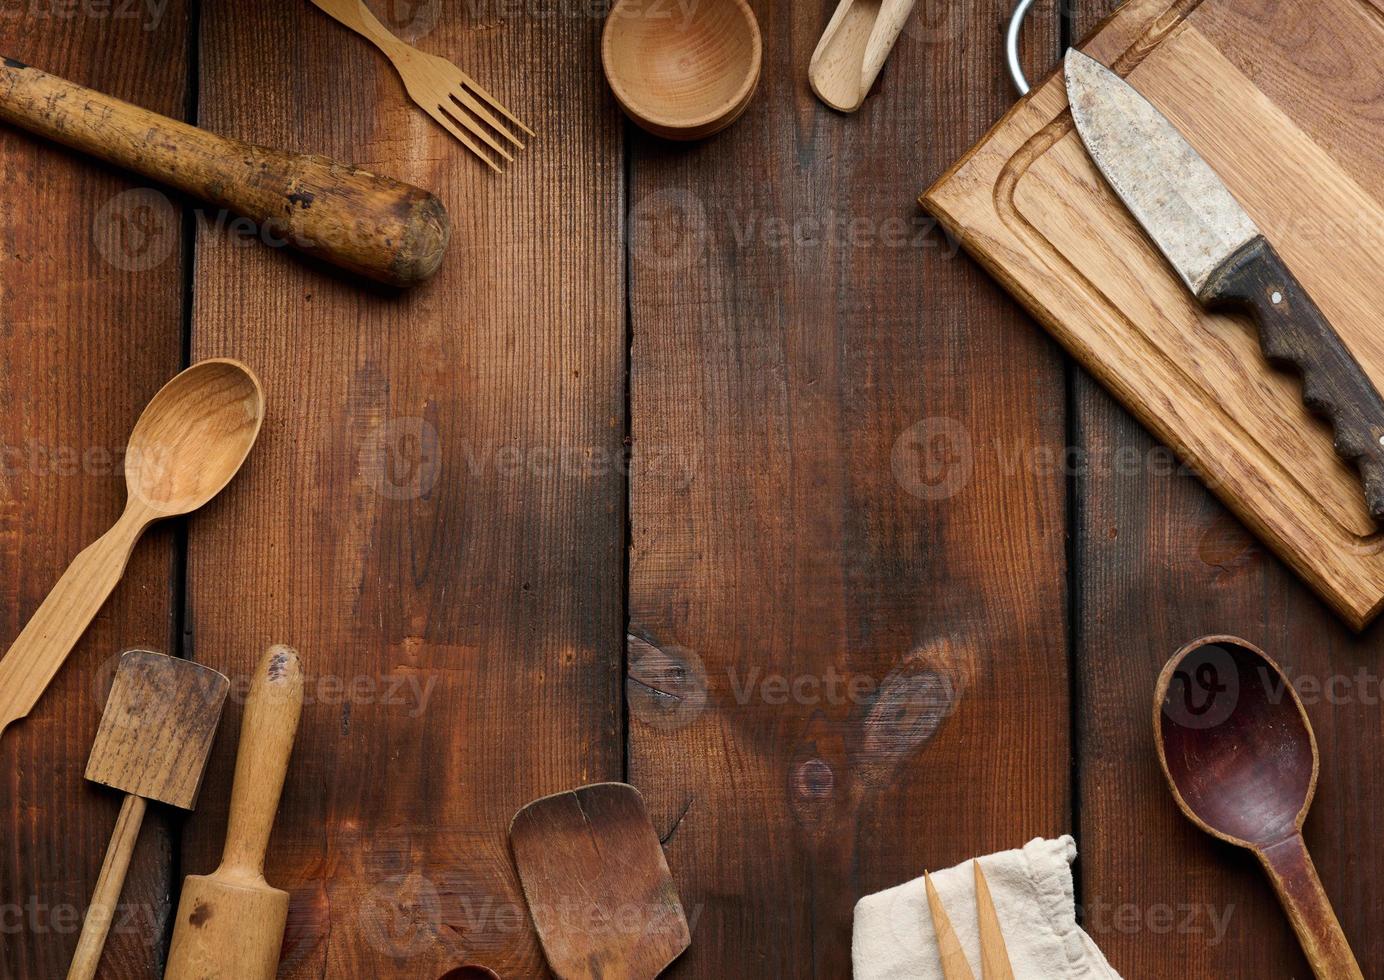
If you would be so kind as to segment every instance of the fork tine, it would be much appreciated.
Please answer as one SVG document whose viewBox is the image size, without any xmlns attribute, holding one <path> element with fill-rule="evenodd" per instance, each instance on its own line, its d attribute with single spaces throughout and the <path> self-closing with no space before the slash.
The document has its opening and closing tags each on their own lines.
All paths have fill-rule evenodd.
<svg viewBox="0 0 1384 980">
<path fill-rule="evenodd" d="M 464 128 L 470 134 L 483 142 L 506 160 L 512 162 L 513 158 L 502 146 L 472 119 L 465 113 L 453 108 L 444 102 L 438 106 L 433 118 L 444 118 L 454 124 Z"/>
<path fill-rule="evenodd" d="M 497 173 L 503 173 L 502 168 L 492 160 L 488 154 L 462 130 L 439 108 L 437 111 L 429 110 L 429 115 Z"/>
<path fill-rule="evenodd" d="M 463 71 L 461 74 L 463 86 L 471 89 L 492 107 L 525 132 L 531 137 L 536 137 L 536 133 L 521 121 L 500 102 L 485 89 L 478 84 L 471 76 Z"/>
<path fill-rule="evenodd" d="M 451 98 L 474 114 L 517 147 L 524 148 L 524 144 L 513 134 L 479 102 L 475 100 L 465 88 L 459 87 L 451 94 Z"/>
</svg>

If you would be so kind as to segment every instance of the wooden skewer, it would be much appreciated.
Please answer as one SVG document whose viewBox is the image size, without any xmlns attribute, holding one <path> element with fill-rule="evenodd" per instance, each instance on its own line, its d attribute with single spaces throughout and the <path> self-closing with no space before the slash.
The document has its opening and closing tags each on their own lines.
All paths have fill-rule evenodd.
<svg viewBox="0 0 1384 980">
<path fill-rule="evenodd" d="M 940 960 L 945 980 L 976 980 L 958 938 L 932 882 L 930 875 L 925 873 L 926 893 L 932 920 L 937 937 Z"/>
<path fill-rule="evenodd" d="M 978 861 L 973 861 L 981 956 L 982 980 L 1014 980 L 1014 975 L 996 910 L 982 869 Z"/>
</svg>

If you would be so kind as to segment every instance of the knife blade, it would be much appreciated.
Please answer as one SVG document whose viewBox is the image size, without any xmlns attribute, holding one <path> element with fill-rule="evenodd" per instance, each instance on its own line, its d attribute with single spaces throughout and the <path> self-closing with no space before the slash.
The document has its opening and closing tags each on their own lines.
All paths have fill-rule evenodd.
<svg viewBox="0 0 1384 980">
<path fill-rule="evenodd" d="M 1384 399 L 1314 301 L 1217 174 L 1161 112 L 1117 74 L 1083 53 L 1069 48 L 1064 65 L 1067 93 L 1076 129 L 1095 166 L 1198 301 L 1208 309 L 1247 313 L 1257 322 L 1261 349 L 1272 364 L 1296 370 L 1302 377 L 1304 404 L 1333 425 L 1335 453 L 1359 470 L 1368 511 L 1376 523 L 1384 523 Z"/>
</svg>

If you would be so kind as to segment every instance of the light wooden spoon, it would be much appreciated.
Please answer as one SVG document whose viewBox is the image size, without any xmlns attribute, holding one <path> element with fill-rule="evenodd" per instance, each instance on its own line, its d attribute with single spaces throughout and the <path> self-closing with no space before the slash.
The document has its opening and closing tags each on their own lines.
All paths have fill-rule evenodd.
<svg viewBox="0 0 1384 980">
<path fill-rule="evenodd" d="M 145 529 L 156 520 L 191 513 L 214 497 L 236 474 L 254 444 L 264 416 L 264 399 L 259 381 L 246 366 L 230 359 L 203 360 L 176 376 L 155 395 L 138 420 L 129 441 L 124 464 L 128 493 L 126 508 L 113 527 L 76 557 L 0 662 L 0 735 L 10 723 L 27 716 L 122 576 L 132 550 Z"/>
<path fill-rule="evenodd" d="M 878 76 L 917 0 L 841 0 L 814 53 L 809 68 L 809 79 L 812 89 L 827 106 L 842 112 L 853 112 L 859 109 Z"/>
</svg>

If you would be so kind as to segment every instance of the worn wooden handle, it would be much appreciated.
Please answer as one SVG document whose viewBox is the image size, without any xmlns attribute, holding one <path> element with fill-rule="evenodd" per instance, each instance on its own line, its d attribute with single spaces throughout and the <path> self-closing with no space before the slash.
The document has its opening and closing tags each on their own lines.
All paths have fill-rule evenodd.
<svg viewBox="0 0 1384 980">
<path fill-rule="evenodd" d="M 222 879 L 238 878 L 258 883 L 262 881 L 264 860 L 300 718 L 304 683 L 298 654 L 286 646 L 274 646 L 261 659 L 251 688 L 242 724 L 223 859 L 216 876 Z"/>
<path fill-rule="evenodd" d="M 133 548 L 152 516 L 131 502 L 118 522 L 105 534 L 78 554 L 0 661 L 0 733 L 10 723 L 28 715 L 122 577 Z"/>
<path fill-rule="evenodd" d="M 1375 521 L 1384 525 L 1384 399 L 1318 307 L 1266 240 L 1260 237 L 1243 247 L 1202 289 L 1201 298 L 1208 306 L 1250 312 L 1258 322 L 1261 347 L 1271 363 L 1295 369 L 1303 376 L 1303 403 L 1333 424 L 1335 450 L 1342 459 L 1355 465 L 1362 479 L 1368 511 Z"/>
<path fill-rule="evenodd" d="M 91 980 L 95 977 L 109 930 L 115 914 L 134 848 L 138 838 L 146 808 L 146 800 L 134 795 L 127 795 L 125 799 L 108 847 L 73 959 L 68 972 L 68 980 Z"/>
<path fill-rule="evenodd" d="M 1363 976 L 1319 878 L 1301 835 L 1297 834 L 1258 852 L 1294 928 L 1304 952 L 1319 980 L 1363 980 Z"/>
<path fill-rule="evenodd" d="M 359 0 L 312 0 L 313 4 L 342 24 L 366 38 L 389 53 L 391 49 L 404 46 L 378 19 L 368 7 Z"/>
<path fill-rule="evenodd" d="M 449 217 L 439 199 L 425 190 L 322 157 L 275 150 L 221 137 L 50 75 L 6 57 L 0 63 L 0 119 L 171 186 L 191 196 L 256 221 L 266 241 L 290 245 L 340 267 L 393 286 L 413 286 L 430 278 L 440 266 L 450 235 Z"/>
</svg>

